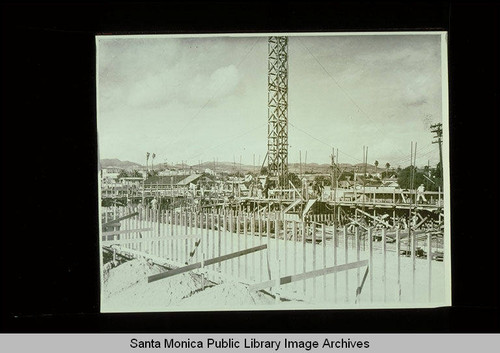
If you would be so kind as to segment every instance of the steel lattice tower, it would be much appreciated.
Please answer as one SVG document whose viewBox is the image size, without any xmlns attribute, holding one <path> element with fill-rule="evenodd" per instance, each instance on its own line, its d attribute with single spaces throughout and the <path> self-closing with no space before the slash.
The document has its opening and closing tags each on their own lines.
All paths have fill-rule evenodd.
<svg viewBox="0 0 500 353">
<path fill-rule="evenodd" d="M 268 174 L 277 179 L 280 185 L 284 185 L 285 180 L 288 170 L 288 37 L 271 36 L 268 41 L 268 147 Z"/>
</svg>

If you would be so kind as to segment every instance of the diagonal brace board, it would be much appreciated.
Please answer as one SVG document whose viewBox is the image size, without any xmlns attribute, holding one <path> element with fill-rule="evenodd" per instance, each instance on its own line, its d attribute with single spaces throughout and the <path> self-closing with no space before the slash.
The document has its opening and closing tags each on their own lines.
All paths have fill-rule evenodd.
<svg viewBox="0 0 500 353">
<path fill-rule="evenodd" d="M 140 229 L 136 229 L 122 230 L 110 231 L 102 232 L 102 236 L 114 235 L 123 234 L 128 234 L 132 233 L 149 231 L 153 229 L 154 228 L 138 228 Z"/>
<path fill-rule="evenodd" d="M 135 216 L 140 214 L 138 212 L 134 212 L 134 213 L 124 216 L 102 224 L 102 227 L 106 227 L 112 225 L 114 223 L 120 222 L 121 221 Z"/>
<path fill-rule="evenodd" d="M 365 282 L 368 274 L 369 272 L 369 266 L 367 266 L 367 267 L 364 274 L 362 281 L 358 288 L 356 290 L 356 303 L 360 302 L 359 301 L 359 296 L 360 296 Z"/>
<path fill-rule="evenodd" d="M 357 213 L 358 212 L 362 214 L 367 216 L 375 221 L 380 223 L 384 225 L 389 228 L 391 228 L 390 224 L 389 223 L 371 215 L 370 214 L 359 209 L 357 209 Z"/>
<path fill-rule="evenodd" d="M 203 265 L 206 266 L 210 265 L 235 258 L 255 252 L 266 249 L 268 244 L 264 244 L 259 246 L 251 248 L 228 254 L 218 257 L 210 259 L 204 261 Z M 202 262 L 192 264 L 165 272 L 154 275 L 148 277 L 148 283 L 152 282 L 186 272 L 203 267 L 202 266 Z"/>
<path fill-rule="evenodd" d="M 333 273 L 354 269 L 368 265 L 368 259 L 360 261 L 344 264 L 311 271 L 300 274 L 281 277 L 279 281 L 279 285 L 282 285 L 310 278 L 328 274 Z M 249 286 L 249 291 L 257 291 L 272 287 L 278 285 L 277 280 L 271 280 L 259 283 Z"/>
</svg>

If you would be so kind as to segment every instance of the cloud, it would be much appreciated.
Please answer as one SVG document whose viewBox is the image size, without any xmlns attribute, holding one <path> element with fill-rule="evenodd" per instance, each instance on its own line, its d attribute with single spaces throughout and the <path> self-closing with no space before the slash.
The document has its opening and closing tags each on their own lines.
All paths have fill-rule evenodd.
<svg viewBox="0 0 500 353">
<path fill-rule="evenodd" d="M 241 81 L 241 74 L 233 64 L 228 66 L 221 67 L 209 74 L 198 74 L 194 77 L 190 77 L 187 67 L 173 70 L 169 69 L 155 75 L 150 75 L 144 79 L 136 83 L 129 89 L 128 98 L 128 104 L 134 107 L 154 108 L 173 101 L 179 102 L 189 106 L 196 105 L 204 105 L 208 103 L 216 103 L 216 100 L 233 94 Z"/>
</svg>

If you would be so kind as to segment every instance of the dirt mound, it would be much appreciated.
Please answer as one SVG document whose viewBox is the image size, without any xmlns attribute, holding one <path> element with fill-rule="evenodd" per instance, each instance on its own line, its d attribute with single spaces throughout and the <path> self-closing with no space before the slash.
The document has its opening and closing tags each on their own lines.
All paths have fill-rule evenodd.
<svg viewBox="0 0 500 353">
<path fill-rule="evenodd" d="M 227 308 L 238 308 L 253 307 L 256 305 L 269 305 L 274 304 L 275 300 L 271 296 L 258 292 L 250 293 L 245 285 L 238 283 L 229 282 L 211 287 L 196 293 L 180 303 L 180 306 L 201 309 L 205 310 Z"/>
<path fill-rule="evenodd" d="M 139 283 L 147 283 L 147 276 L 159 273 L 166 271 L 159 266 L 150 263 L 143 259 L 134 259 L 113 268 L 107 268 L 104 274 L 102 291 L 104 299 L 116 295 Z"/>
<path fill-rule="evenodd" d="M 199 277 L 193 274 L 186 273 L 160 280 L 151 283 L 147 283 L 147 277 L 154 274 L 165 272 L 164 268 L 151 264 L 144 260 L 132 260 L 110 270 L 103 286 L 103 290 L 102 311 L 153 311 L 164 310 L 168 307 L 177 304 L 185 298 L 191 295 L 202 287 L 201 281 Z"/>
<path fill-rule="evenodd" d="M 108 270 L 102 287 L 102 312 L 122 312 L 167 311 L 171 309 L 202 310 L 231 309 L 240 308 L 244 309 L 262 305 L 275 305 L 275 299 L 270 295 L 260 292 L 249 293 L 247 286 L 236 282 L 228 282 L 216 285 L 208 281 L 203 281 L 199 274 L 191 273 L 185 273 L 156 281 L 151 283 L 147 283 L 147 277 L 154 274 L 165 272 L 163 268 L 143 260 L 135 259 Z"/>
</svg>

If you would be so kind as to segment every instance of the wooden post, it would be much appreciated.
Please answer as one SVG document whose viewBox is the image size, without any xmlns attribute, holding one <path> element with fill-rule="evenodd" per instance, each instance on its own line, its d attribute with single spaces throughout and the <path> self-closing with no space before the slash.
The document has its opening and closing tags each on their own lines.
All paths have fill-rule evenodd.
<svg viewBox="0 0 500 353">
<path fill-rule="evenodd" d="M 245 213 L 243 216 L 243 229 L 244 245 L 244 249 L 247 249 L 247 217 Z M 245 266 L 244 273 L 245 279 L 246 279 L 249 277 L 247 276 L 248 272 L 248 256 L 245 256 L 244 263 L 244 268 Z"/>
<path fill-rule="evenodd" d="M 432 251 L 431 236 L 431 232 L 427 233 L 427 253 L 428 273 L 428 301 L 431 302 L 431 297 L 432 277 L 431 263 L 432 261 Z"/>
<path fill-rule="evenodd" d="M 287 256 L 288 256 L 287 249 L 287 242 L 288 244 L 287 237 L 287 222 L 283 217 L 283 225 L 284 243 L 284 273 L 287 274 L 288 274 L 288 268 L 287 270 L 288 265 Z"/>
<path fill-rule="evenodd" d="M 373 268 L 374 270 L 373 263 L 373 243 L 372 228 L 369 228 L 367 234 L 368 238 L 369 256 L 369 279 L 370 285 L 369 289 L 370 293 L 370 303 L 373 303 Z"/>
<path fill-rule="evenodd" d="M 322 255 L 323 261 L 323 268 L 326 268 L 326 229 L 325 224 L 322 224 L 322 247 L 323 251 Z M 324 298 L 326 301 L 326 292 L 327 294 L 326 287 L 326 275 L 327 274 L 323 275 L 323 290 Z"/>
<path fill-rule="evenodd" d="M 233 224 L 233 214 L 232 210 L 230 211 L 229 220 L 230 239 L 230 252 L 233 253 L 234 251 L 234 243 Z M 234 260 L 235 259 L 231 260 L 231 275 L 234 276 Z"/>
<path fill-rule="evenodd" d="M 344 263 L 347 264 L 348 262 L 348 243 L 347 226 L 343 226 L 344 236 L 344 252 L 345 250 L 344 259 Z M 349 271 L 345 271 L 345 298 L 346 304 L 349 300 L 349 279 L 348 274 L 349 276 Z"/>
<path fill-rule="evenodd" d="M 259 266 L 260 270 L 259 276 L 261 282 L 263 279 L 263 257 L 262 252 L 260 252 L 259 257 Z M 259 245 L 262 245 L 262 223 L 261 214 L 258 214 L 259 233 Z"/>
<path fill-rule="evenodd" d="M 227 223 L 226 212 L 224 212 L 222 216 L 224 230 L 223 234 L 224 240 L 224 253 L 226 254 L 228 253 L 227 235 Z M 227 275 L 228 272 L 228 263 L 226 260 L 224 263 L 224 270 Z"/>
<path fill-rule="evenodd" d="M 266 226 L 267 244 L 267 248 L 268 258 L 271 251 L 270 248 L 271 243 L 270 238 L 271 237 L 270 226 L 271 222 L 270 217 L 271 212 L 267 214 L 266 222 Z"/>
<path fill-rule="evenodd" d="M 275 235 L 276 253 L 276 258 L 279 259 L 279 232 L 280 232 L 278 215 L 276 211 L 274 214 L 275 218 Z"/>
<path fill-rule="evenodd" d="M 189 211 L 187 215 L 188 219 L 186 227 L 187 230 L 186 235 L 193 235 L 192 217 L 193 215 L 191 211 Z M 183 260 L 181 260 L 185 263 L 187 263 L 189 258 L 189 240 L 187 239 L 185 239 L 184 244 Z"/>
<path fill-rule="evenodd" d="M 276 258 L 275 263 L 275 277 L 276 281 L 275 290 L 275 299 L 277 304 L 281 303 L 280 286 L 281 273 L 280 268 L 280 262 L 279 258 Z"/>
<path fill-rule="evenodd" d="M 171 210 L 170 213 L 170 230 L 172 239 L 170 241 L 170 251 L 168 255 L 169 259 L 173 259 L 174 247 L 174 242 L 173 238 L 174 236 L 174 232 L 175 224 L 174 226 L 175 220 L 175 210 Z"/>
<path fill-rule="evenodd" d="M 295 220 L 293 220 L 292 223 L 293 245 L 294 252 L 293 259 L 293 273 L 296 274 L 297 274 L 297 224 Z M 296 284 L 294 286 L 296 289 Z"/>
<path fill-rule="evenodd" d="M 416 282 L 416 267 L 415 246 L 415 240 L 416 236 L 415 232 L 411 232 L 411 249 L 412 269 L 412 301 L 415 302 Z"/>
<path fill-rule="evenodd" d="M 355 230 L 355 237 L 356 257 L 356 261 L 360 261 L 360 235 L 359 228 L 358 226 Z M 356 275 L 357 281 L 356 288 L 360 286 L 360 270 L 358 267 L 356 271 Z"/>
<path fill-rule="evenodd" d="M 396 228 L 396 246 L 397 266 L 397 271 L 398 299 L 399 303 L 401 300 L 401 277 L 400 248 L 400 237 L 399 230 L 400 229 Z"/>
<path fill-rule="evenodd" d="M 332 235 L 333 240 L 332 245 L 333 243 L 333 265 L 337 267 L 337 246 L 338 242 L 337 235 L 337 227 L 334 223 L 333 226 L 333 237 Z M 337 302 L 337 289 L 338 285 L 337 280 L 337 273 L 334 273 L 334 299 L 336 304 Z"/>
<path fill-rule="evenodd" d="M 253 211 L 251 218 L 250 230 L 251 236 L 251 247 L 254 247 L 255 245 L 255 214 Z M 252 275 L 251 277 L 254 282 L 256 280 L 255 275 L 255 255 L 256 254 L 252 253 L 252 266 L 251 264 L 252 270 Z"/>
<path fill-rule="evenodd" d="M 316 249 L 316 223 L 313 223 L 312 226 L 312 245 L 313 253 L 312 266 L 313 271 L 316 270 L 316 262 L 317 258 Z M 313 298 L 316 298 L 316 277 L 313 277 Z"/>
<path fill-rule="evenodd" d="M 382 237 L 383 257 L 383 276 L 384 296 L 384 302 L 387 302 L 387 251 L 386 234 L 386 230 L 384 227 L 382 230 Z"/>
<path fill-rule="evenodd" d="M 205 258 L 210 258 L 210 247 L 211 243 L 213 243 L 210 238 L 210 231 L 211 227 L 209 225 L 209 221 L 210 219 L 208 211 L 204 214 L 205 224 L 206 224 L 205 241 L 200 245 L 204 245 L 204 250 L 205 250 L 204 254 Z"/>
<path fill-rule="evenodd" d="M 188 240 L 189 239 L 185 239 L 184 242 L 184 251 L 182 248 L 182 240 L 180 246 L 181 247 L 180 252 L 179 260 L 180 262 L 185 261 L 187 260 L 186 256 L 187 256 Z M 186 235 L 190 235 L 191 214 L 192 213 L 186 210 L 185 213 L 185 233 Z"/>
<path fill-rule="evenodd" d="M 303 220 L 302 225 L 302 238 L 303 262 L 303 271 L 305 274 L 306 270 L 306 239 L 307 233 L 306 224 Z M 304 278 L 303 283 L 303 291 L 304 297 L 306 294 L 306 281 Z"/>
</svg>

